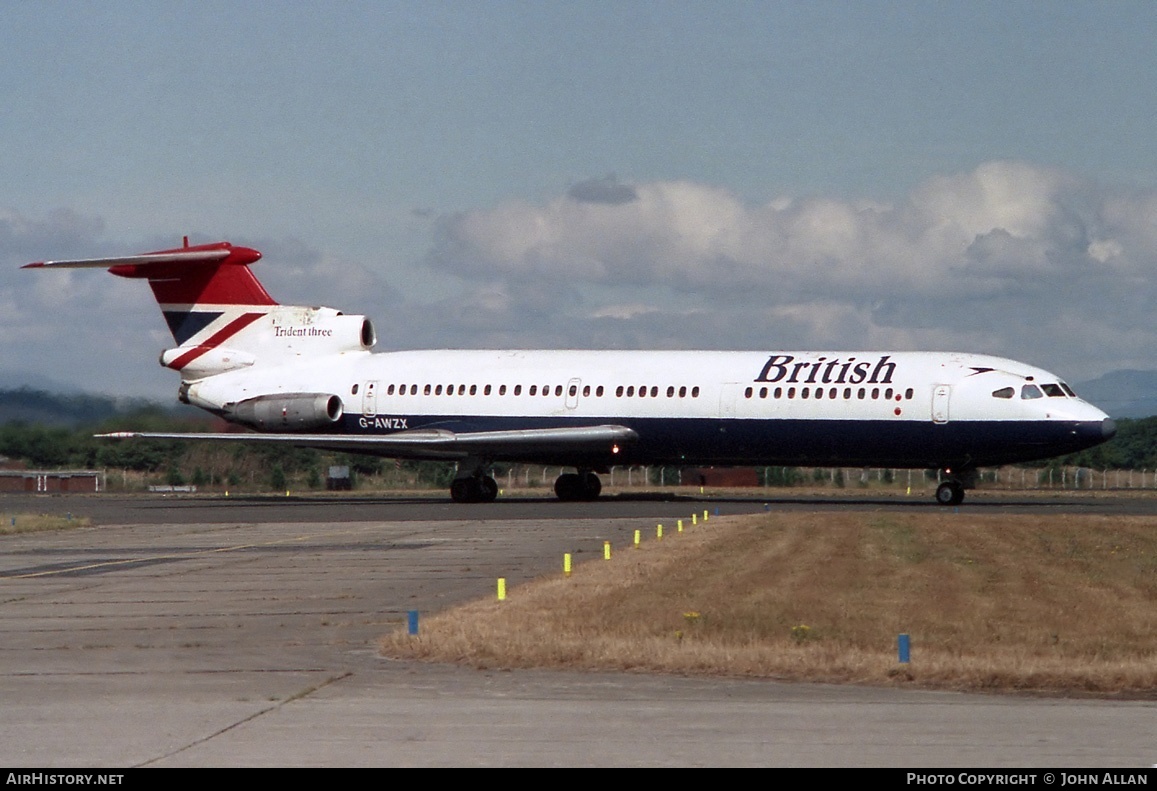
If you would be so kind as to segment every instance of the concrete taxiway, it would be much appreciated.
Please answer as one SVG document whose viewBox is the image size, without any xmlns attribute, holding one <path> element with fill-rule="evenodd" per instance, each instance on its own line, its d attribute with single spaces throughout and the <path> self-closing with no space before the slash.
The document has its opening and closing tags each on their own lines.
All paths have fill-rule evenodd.
<svg viewBox="0 0 1157 791">
<path fill-rule="evenodd" d="M 714 503 L 635 500 L 617 504 L 507 503 L 484 518 L 442 501 L 234 500 L 64 497 L 30 501 L 0 499 L 3 510 L 70 512 L 94 518 L 92 528 L 0 537 L 0 766 L 37 766 L 653 765 L 1150 766 L 1157 761 L 1153 727 L 1157 703 L 1057 700 L 608 673 L 508 672 L 392 662 L 376 656 L 374 640 L 402 623 L 408 610 L 430 613 L 460 601 L 492 595 L 499 575 L 511 586 L 559 568 L 564 551 L 582 559 L 599 557 L 604 539 L 625 547 L 635 528 L 653 528 L 654 520 L 717 507 Z M 754 500 L 735 510 L 763 510 Z"/>
</svg>

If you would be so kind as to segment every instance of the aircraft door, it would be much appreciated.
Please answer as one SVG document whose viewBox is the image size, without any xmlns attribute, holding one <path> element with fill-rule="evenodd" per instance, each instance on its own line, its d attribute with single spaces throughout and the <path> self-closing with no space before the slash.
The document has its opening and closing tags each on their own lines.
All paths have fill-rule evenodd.
<svg viewBox="0 0 1157 791">
<path fill-rule="evenodd" d="M 725 419 L 734 417 L 736 413 L 736 406 L 740 387 L 740 383 L 724 383 L 721 390 L 719 406 L 719 413 L 720 417 Z"/>
<path fill-rule="evenodd" d="M 581 379 L 577 378 L 571 378 L 568 383 L 565 395 L 565 402 L 566 408 L 571 409 L 577 408 L 581 383 Z"/>
<path fill-rule="evenodd" d="M 949 406 L 951 386 L 947 385 L 938 385 L 934 387 L 932 403 L 932 419 L 934 423 L 943 424 L 949 422 Z"/>
<path fill-rule="evenodd" d="M 367 416 L 372 416 L 377 414 L 376 396 L 378 381 L 366 381 L 363 397 L 363 414 Z"/>
</svg>

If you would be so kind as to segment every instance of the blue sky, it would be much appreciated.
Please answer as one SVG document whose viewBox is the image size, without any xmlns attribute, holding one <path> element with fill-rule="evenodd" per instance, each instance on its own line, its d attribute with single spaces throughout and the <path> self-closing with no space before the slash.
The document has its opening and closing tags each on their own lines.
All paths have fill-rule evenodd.
<svg viewBox="0 0 1157 791">
<path fill-rule="evenodd" d="M 0 44 L 0 381 L 38 374 L 87 390 L 169 397 L 177 382 L 154 359 L 171 341 L 144 285 L 89 272 L 29 273 L 16 268 L 32 260 L 148 250 L 177 243 L 181 235 L 250 244 L 267 253 L 256 272 L 281 302 L 323 303 L 375 318 L 385 348 L 448 346 L 735 348 L 947 348 L 997 353 L 1046 366 L 1075 381 L 1118 368 L 1157 368 L 1157 330 L 1150 319 L 1157 252 L 1157 53 L 1157 9 L 1150 3 L 731 2 L 109 3 L 6 3 Z"/>
</svg>

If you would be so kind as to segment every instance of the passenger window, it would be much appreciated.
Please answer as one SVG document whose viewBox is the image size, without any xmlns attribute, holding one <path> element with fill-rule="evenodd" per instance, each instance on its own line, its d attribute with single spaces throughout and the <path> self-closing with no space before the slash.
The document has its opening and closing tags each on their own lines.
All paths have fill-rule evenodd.
<svg viewBox="0 0 1157 791">
<path fill-rule="evenodd" d="M 905 399 L 910 400 L 914 397 L 914 391 L 912 388 L 908 388 L 905 392 Z"/>
<path fill-rule="evenodd" d="M 466 390 L 466 386 L 463 384 L 464 385 L 459 385 L 458 391 L 458 395 L 465 395 Z M 473 393 L 473 388 L 471 393 L 472 395 Z"/>
<path fill-rule="evenodd" d="M 583 397 L 585 398 L 590 396 L 591 389 L 589 385 L 585 385 L 583 389 Z"/>
<path fill-rule="evenodd" d="M 563 386 L 559 385 L 556 385 L 555 390 L 555 396 L 561 396 L 563 391 Z M 572 395 L 574 394 L 573 392 Z"/>
<path fill-rule="evenodd" d="M 504 396 L 506 393 L 507 387 L 504 383 L 503 385 L 500 385 L 498 393 L 500 396 Z"/>
<path fill-rule="evenodd" d="M 668 386 L 666 394 L 668 398 L 670 398 L 674 397 L 675 389 L 673 386 Z"/>
<path fill-rule="evenodd" d="M 692 388 L 691 395 L 693 399 L 699 397 L 700 389 L 697 385 Z"/>
<path fill-rule="evenodd" d="M 520 384 L 519 385 L 515 385 L 513 395 L 517 396 L 521 395 L 522 387 Z"/>
<path fill-rule="evenodd" d="M 622 397 L 624 393 L 624 387 L 620 385 L 616 389 L 616 397 Z"/>
<path fill-rule="evenodd" d="M 759 397 L 762 399 L 766 399 L 768 396 L 768 387 L 761 387 Z"/>
<path fill-rule="evenodd" d="M 1021 399 L 1028 400 L 1042 398 L 1043 395 L 1037 385 L 1027 384 L 1021 387 Z"/>
<path fill-rule="evenodd" d="M 679 389 L 678 394 L 680 398 L 682 398 L 686 397 L 686 394 L 687 390 L 686 386 L 681 386 Z"/>
<path fill-rule="evenodd" d="M 351 393 L 352 395 L 356 395 L 357 394 L 359 389 L 359 385 L 358 384 L 354 384 L 351 389 Z"/>
<path fill-rule="evenodd" d="M 748 386 L 745 390 L 745 398 L 749 399 L 752 398 L 753 394 L 753 388 Z"/>
<path fill-rule="evenodd" d="M 626 392 L 626 396 L 629 397 L 633 397 L 634 395 L 634 386 L 628 386 Z"/>
<path fill-rule="evenodd" d="M 600 385 L 596 389 L 596 397 L 602 397 L 604 393 L 604 387 Z"/>
<path fill-rule="evenodd" d="M 537 385 L 531 385 L 528 392 L 530 396 L 534 396 L 537 395 Z"/>
<path fill-rule="evenodd" d="M 782 392 L 783 392 L 781 387 L 776 387 L 774 391 L 773 395 L 775 399 L 780 399 L 782 396 Z"/>
</svg>

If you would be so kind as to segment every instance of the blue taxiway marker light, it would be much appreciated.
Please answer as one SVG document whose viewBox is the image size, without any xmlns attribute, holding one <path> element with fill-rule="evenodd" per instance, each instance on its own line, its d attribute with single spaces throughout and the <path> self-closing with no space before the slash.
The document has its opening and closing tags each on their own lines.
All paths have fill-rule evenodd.
<svg viewBox="0 0 1157 791">
<path fill-rule="evenodd" d="M 905 664 L 910 663 L 910 637 L 907 633 L 898 634 L 898 659 L 900 663 Z"/>
<path fill-rule="evenodd" d="M 418 610 L 411 610 L 407 612 L 408 634 L 413 635 L 417 635 L 419 630 L 419 614 Z"/>
</svg>

